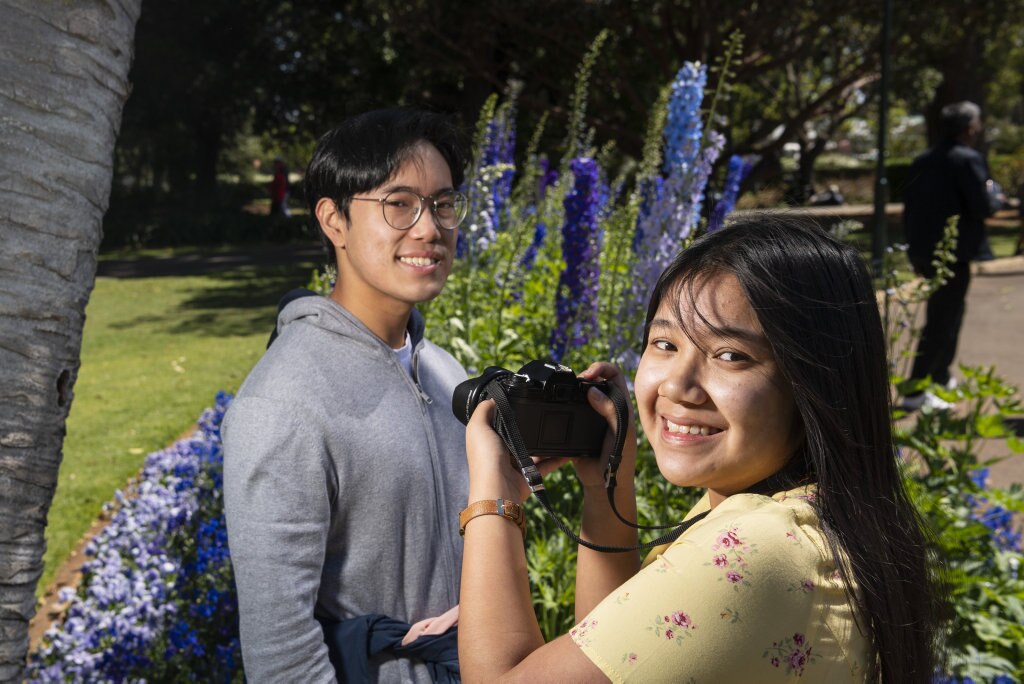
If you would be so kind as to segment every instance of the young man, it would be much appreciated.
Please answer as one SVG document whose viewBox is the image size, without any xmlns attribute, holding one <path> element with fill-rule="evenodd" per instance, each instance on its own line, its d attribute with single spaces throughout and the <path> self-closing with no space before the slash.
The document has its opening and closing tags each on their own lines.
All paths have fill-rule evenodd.
<svg viewBox="0 0 1024 684">
<path fill-rule="evenodd" d="M 243 384 L 225 419 L 223 435 L 225 453 L 224 494 L 230 546 L 238 591 L 243 661 L 250 682 L 334 682 L 340 654 L 325 644 L 325 632 L 367 616 L 384 616 L 409 624 L 440 616 L 458 605 L 462 548 L 456 520 L 468 496 L 463 428 L 449 407 L 453 389 L 467 375 L 451 356 L 423 338 L 424 321 L 414 306 L 440 294 L 452 267 L 457 228 L 467 212 L 466 198 L 456 190 L 463 180 L 464 159 L 457 132 L 442 116 L 400 108 L 370 112 L 350 119 L 320 138 L 304 180 L 307 201 L 336 261 L 338 276 L 330 298 L 310 296 L 293 300 L 279 313 L 277 338 Z M 431 681 L 423 663 L 386 650 L 370 659 L 365 677 L 373 681 Z M 441 631 L 452 619 L 434 622 Z"/>
</svg>

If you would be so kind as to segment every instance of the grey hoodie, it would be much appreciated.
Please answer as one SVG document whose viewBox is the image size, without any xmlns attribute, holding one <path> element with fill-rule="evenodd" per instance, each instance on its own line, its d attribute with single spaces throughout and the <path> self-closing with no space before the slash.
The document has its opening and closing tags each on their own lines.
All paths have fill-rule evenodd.
<svg viewBox="0 0 1024 684">
<path fill-rule="evenodd" d="M 458 512 L 466 505 L 468 485 L 464 426 L 453 417 L 450 405 L 453 388 L 467 376 L 454 358 L 423 338 L 423 320 L 415 310 L 409 328 L 414 351 L 412 379 L 389 346 L 334 301 L 320 297 L 303 297 L 288 304 L 278 317 L 279 336 L 245 381 L 223 421 L 224 491 L 229 543 L 238 591 L 243 662 L 249 682 L 331 682 L 335 677 L 317 618 L 341 620 L 373 612 L 411 623 L 440 614 L 458 603 L 462 547 L 458 532 Z M 370 660 L 371 678 L 383 681 L 431 681 L 425 667 L 409 660 L 379 657 Z"/>
</svg>

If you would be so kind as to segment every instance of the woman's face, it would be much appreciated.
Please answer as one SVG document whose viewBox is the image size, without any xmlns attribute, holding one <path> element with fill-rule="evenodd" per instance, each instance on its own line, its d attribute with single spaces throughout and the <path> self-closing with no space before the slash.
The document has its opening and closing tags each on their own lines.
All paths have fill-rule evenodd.
<svg viewBox="0 0 1024 684">
<path fill-rule="evenodd" d="M 788 384 L 782 377 L 760 325 L 735 275 L 724 273 L 695 282 L 695 311 L 684 292 L 680 300 L 664 299 L 650 325 L 647 345 L 643 352 L 635 382 L 635 392 L 642 425 L 654 450 L 660 471 L 672 484 L 708 488 L 713 505 L 781 470 L 799 442 L 795 406 Z"/>
</svg>

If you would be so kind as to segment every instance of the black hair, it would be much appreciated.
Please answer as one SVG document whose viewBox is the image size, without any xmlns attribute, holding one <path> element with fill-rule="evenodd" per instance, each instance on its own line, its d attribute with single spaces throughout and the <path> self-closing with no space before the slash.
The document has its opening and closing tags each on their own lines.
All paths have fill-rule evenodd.
<svg viewBox="0 0 1024 684">
<path fill-rule="evenodd" d="M 695 310 L 695 294 L 711 277 L 729 273 L 737 278 L 773 351 L 776 363 L 794 398 L 803 439 L 789 462 L 767 485 L 775 492 L 806 482 L 817 483 L 816 509 L 869 647 L 870 681 L 930 682 L 935 668 L 939 600 L 930 571 L 928 539 L 924 525 L 905 488 L 893 440 L 886 345 L 875 293 L 864 262 L 854 249 L 813 224 L 791 216 L 754 215 L 700 238 L 680 253 L 660 277 L 652 294 L 647 315 L 648 327 L 663 300 L 685 301 Z"/>
<path fill-rule="evenodd" d="M 349 118 L 320 137 L 305 174 L 304 191 L 314 228 L 320 233 L 331 264 L 336 264 L 335 249 L 320 228 L 315 209 L 320 199 L 326 197 L 333 200 L 348 219 L 352 196 L 380 186 L 395 175 L 403 163 L 410 159 L 419 143 L 428 142 L 437 149 L 448 165 L 455 189 L 461 186 L 464 180 L 466 158 L 464 135 L 445 115 L 411 108 L 391 108 L 369 111 Z"/>
<path fill-rule="evenodd" d="M 968 131 L 970 126 L 974 121 L 980 124 L 981 116 L 981 108 L 976 104 L 968 100 L 945 105 L 940 112 L 940 121 L 943 138 L 949 141 L 955 141 Z"/>
</svg>

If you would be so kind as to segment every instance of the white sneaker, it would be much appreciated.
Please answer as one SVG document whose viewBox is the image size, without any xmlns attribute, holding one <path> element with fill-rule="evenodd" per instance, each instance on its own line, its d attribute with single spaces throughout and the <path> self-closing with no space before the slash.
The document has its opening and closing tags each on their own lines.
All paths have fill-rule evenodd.
<svg viewBox="0 0 1024 684">
<path fill-rule="evenodd" d="M 902 403 L 897 407 L 909 412 L 918 410 L 923 408 L 927 408 L 931 411 L 948 411 L 954 408 L 954 404 L 944 400 L 931 392 L 926 391 L 919 394 L 904 397 Z"/>
</svg>

